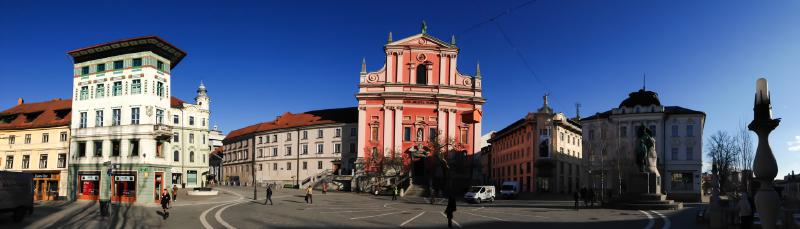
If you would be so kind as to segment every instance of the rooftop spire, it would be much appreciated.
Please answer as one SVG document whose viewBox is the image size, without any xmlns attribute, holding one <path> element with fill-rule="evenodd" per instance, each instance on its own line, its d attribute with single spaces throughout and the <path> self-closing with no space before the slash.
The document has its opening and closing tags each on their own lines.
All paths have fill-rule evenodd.
<svg viewBox="0 0 800 229">
<path fill-rule="evenodd" d="M 646 75 L 647 74 L 643 73 L 643 85 L 642 90 L 646 90 Z"/>
<path fill-rule="evenodd" d="M 387 43 L 392 43 L 393 41 L 392 34 L 391 30 L 388 35 L 388 39 Z"/>
<path fill-rule="evenodd" d="M 427 25 L 425 21 L 423 20 L 421 24 L 421 32 L 422 34 L 426 34 L 427 32 Z"/>
<path fill-rule="evenodd" d="M 366 73 L 366 62 L 364 57 L 362 60 L 361 74 L 362 72 L 362 74 Z"/>
<path fill-rule="evenodd" d="M 455 45 L 456 43 L 455 35 L 452 35 L 451 40 L 451 45 Z"/>
<path fill-rule="evenodd" d="M 478 78 L 481 78 L 480 65 L 478 60 L 476 67 L 476 76 L 474 77 Z"/>
<path fill-rule="evenodd" d="M 552 108 L 549 107 L 549 103 L 548 99 L 549 97 L 549 93 L 545 93 L 543 97 L 543 106 L 540 108 L 539 108 L 537 112 L 540 113 L 553 113 L 553 112 Z"/>
</svg>

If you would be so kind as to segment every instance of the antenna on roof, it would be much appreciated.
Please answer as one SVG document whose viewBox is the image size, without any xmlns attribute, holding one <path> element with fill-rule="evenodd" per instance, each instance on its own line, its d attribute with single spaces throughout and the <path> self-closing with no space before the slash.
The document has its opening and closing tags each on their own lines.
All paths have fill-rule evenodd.
<svg viewBox="0 0 800 229">
<path fill-rule="evenodd" d="M 581 105 L 580 103 L 576 103 L 575 105 L 576 109 L 576 119 L 580 119 L 580 111 Z"/>
<path fill-rule="evenodd" d="M 643 85 L 642 90 L 646 90 L 646 75 L 647 74 L 643 73 Z"/>
</svg>

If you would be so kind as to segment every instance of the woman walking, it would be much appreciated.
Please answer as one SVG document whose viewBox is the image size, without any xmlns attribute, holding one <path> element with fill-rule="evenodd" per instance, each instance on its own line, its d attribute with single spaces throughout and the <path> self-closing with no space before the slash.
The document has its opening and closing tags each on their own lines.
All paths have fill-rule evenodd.
<svg viewBox="0 0 800 229">
<path fill-rule="evenodd" d="M 170 203 L 170 196 L 166 189 L 164 189 L 162 190 L 161 201 L 160 199 L 161 202 L 163 214 L 162 213 L 163 219 L 165 219 L 169 216 L 169 212 L 167 211 L 169 203 Z"/>
<path fill-rule="evenodd" d="M 448 203 L 446 209 L 445 208 L 445 213 L 447 217 L 448 221 L 448 228 L 452 228 L 453 214 L 456 210 L 456 203 L 455 199 L 451 194 L 448 199 Z"/>
</svg>

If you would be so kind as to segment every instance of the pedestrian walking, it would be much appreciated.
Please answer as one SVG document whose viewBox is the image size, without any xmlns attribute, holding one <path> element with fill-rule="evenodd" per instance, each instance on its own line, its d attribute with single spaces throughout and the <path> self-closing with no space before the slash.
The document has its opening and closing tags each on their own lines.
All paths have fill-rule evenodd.
<svg viewBox="0 0 800 229">
<path fill-rule="evenodd" d="M 749 195 L 745 192 L 742 193 L 742 198 L 740 199 L 737 207 L 739 211 L 740 223 L 740 228 L 745 229 L 749 229 L 751 224 L 752 224 L 753 220 L 752 208 L 749 200 L 748 196 Z"/>
<path fill-rule="evenodd" d="M 306 200 L 307 204 L 313 204 L 312 190 L 313 190 L 311 186 L 308 186 L 306 190 Z"/>
<path fill-rule="evenodd" d="M 178 187 L 175 185 L 173 185 L 172 192 L 172 199 L 173 201 L 177 201 L 177 199 Z"/>
<path fill-rule="evenodd" d="M 397 196 L 399 195 L 397 186 L 393 186 L 392 198 L 393 202 L 395 200 L 397 200 Z"/>
<path fill-rule="evenodd" d="M 574 194 L 574 200 L 575 210 L 578 211 L 579 209 L 579 207 L 580 195 L 578 191 L 575 191 Z"/>
<path fill-rule="evenodd" d="M 595 194 L 593 190 L 594 189 L 588 189 L 588 191 L 587 192 L 590 206 L 593 207 L 595 200 Z"/>
<path fill-rule="evenodd" d="M 163 219 L 165 219 L 169 216 L 169 212 L 166 210 L 168 209 L 168 205 L 170 202 L 170 196 L 166 189 L 164 189 L 163 191 L 162 189 L 161 202 L 163 214 L 162 215 Z"/>
<path fill-rule="evenodd" d="M 446 209 L 445 208 L 445 213 L 447 217 L 448 221 L 448 228 L 452 228 L 453 214 L 456 210 L 456 203 L 455 198 L 451 195 L 449 195 L 448 199 L 448 203 Z"/>
<path fill-rule="evenodd" d="M 580 189 L 580 196 L 584 203 L 584 206 L 587 207 L 588 205 L 588 199 L 587 190 L 585 187 Z"/>
<path fill-rule="evenodd" d="M 268 201 L 271 204 L 269 205 L 273 205 L 273 203 L 271 199 L 273 192 L 271 186 L 272 185 L 266 185 L 268 186 L 266 192 L 266 199 L 264 205 L 266 205 Z"/>
</svg>

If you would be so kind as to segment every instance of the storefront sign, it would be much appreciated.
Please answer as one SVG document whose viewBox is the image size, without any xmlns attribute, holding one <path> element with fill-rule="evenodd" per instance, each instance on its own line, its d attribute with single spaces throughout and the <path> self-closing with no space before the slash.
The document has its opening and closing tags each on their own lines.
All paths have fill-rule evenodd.
<svg viewBox="0 0 800 229">
<path fill-rule="evenodd" d="M 173 173 L 181 173 L 181 172 L 180 168 L 174 168 L 174 167 L 170 169 L 170 172 Z"/>
<path fill-rule="evenodd" d="M 81 180 L 86 181 L 97 181 L 99 180 L 99 176 L 93 175 L 83 175 L 82 177 L 81 175 Z"/>
<path fill-rule="evenodd" d="M 134 176 L 116 176 L 114 177 L 115 181 L 135 181 L 135 180 Z"/>
<path fill-rule="evenodd" d="M 53 174 L 41 173 L 36 173 L 35 175 L 34 173 L 34 178 L 51 178 L 51 175 Z"/>
</svg>

